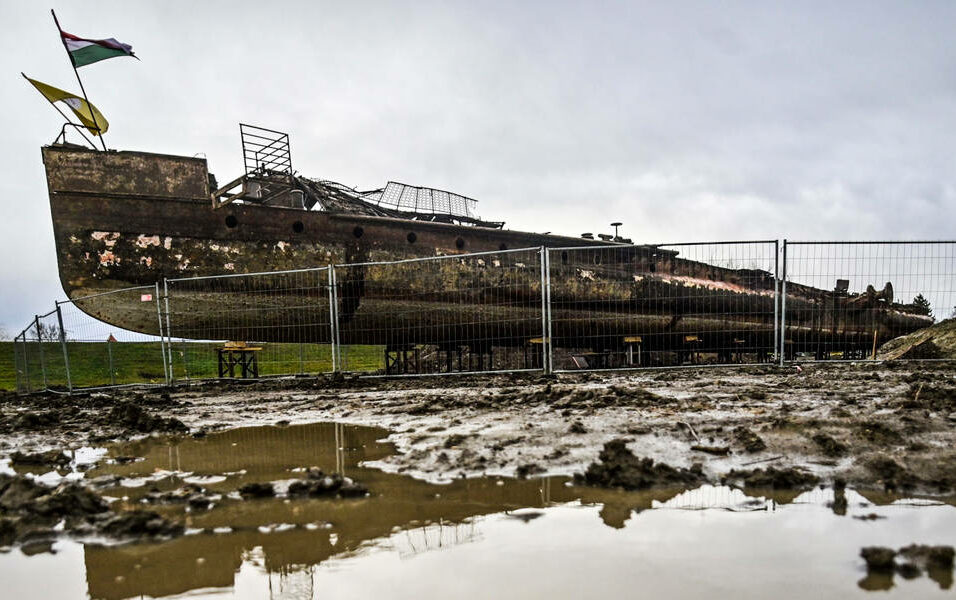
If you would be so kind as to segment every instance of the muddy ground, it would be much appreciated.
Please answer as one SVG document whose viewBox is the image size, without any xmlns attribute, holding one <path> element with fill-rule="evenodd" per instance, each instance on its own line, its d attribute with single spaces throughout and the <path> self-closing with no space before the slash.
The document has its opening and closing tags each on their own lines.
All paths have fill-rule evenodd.
<svg viewBox="0 0 956 600">
<path fill-rule="evenodd" d="M 610 467 L 599 471 L 614 475 L 591 483 L 629 487 L 653 486 L 660 463 L 704 481 L 732 480 L 781 487 L 838 481 L 860 488 L 951 495 L 956 487 L 956 363 L 878 363 L 872 364 L 677 370 L 547 376 L 540 375 L 351 380 L 293 379 L 252 383 L 205 384 L 171 390 L 124 391 L 75 395 L 5 396 L 0 399 L 0 459 L 24 462 L 57 461 L 55 451 L 46 458 L 28 456 L 45 450 L 69 450 L 152 434 L 195 435 L 239 426 L 330 421 L 387 427 L 399 453 L 369 466 L 437 482 L 479 475 L 571 475 L 584 473 L 608 441 L 620 440 L 609 455 L 619 456 L 622 448 L 655 462 L 639 466 L 635 484 Z"/>
</svg>

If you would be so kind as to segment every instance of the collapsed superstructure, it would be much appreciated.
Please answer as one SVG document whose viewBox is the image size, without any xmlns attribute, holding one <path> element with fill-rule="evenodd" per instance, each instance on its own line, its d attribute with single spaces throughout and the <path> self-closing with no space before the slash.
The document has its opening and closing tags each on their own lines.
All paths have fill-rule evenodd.
<svg viewBox="0 0 956 600">
<path fill-rule="evenodd" d="M 352 214 L 444 223 L 501 229 L 505 223 L 481 220 L 476 213 L 477 201 L 468 197 L 438 189 L 415 186 L 391 181 L 383 188 L 361 191 L 333 181 L 307 178 L 293 172 L 288 134 L 240 123 L 245 173 L 212 193 L 212 205 L 215 210 L 237 201 L 259 205 L 306 210 L 316 209 L 335 214 Z"/>
</svg>

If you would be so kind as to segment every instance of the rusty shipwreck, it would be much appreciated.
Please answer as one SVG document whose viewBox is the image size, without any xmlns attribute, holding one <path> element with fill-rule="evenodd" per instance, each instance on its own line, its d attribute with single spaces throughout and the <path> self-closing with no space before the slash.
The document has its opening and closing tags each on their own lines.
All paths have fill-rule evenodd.
<svg viewBox="0 0 956 600">
<path fill-rule="evenodd" d="M 933 319 L 893 300 L 891 284 L 854 294 L 839 285 L 827 291 L 788 281 L 785 295 L 773 267 L 739 268 L 683 257 L 680 248 L 636 244 L 614 235 L 591 239 L 506 230 L 500 222 L 479 219 L 473 199 L 448 192 L 391 182 L 383 188 L 364 192 L 334 182 L 303 177 L 293 172 L 287 134 L 260 128 L 241 126 L 246 173 L 221 187 L 209 173 L 204 158 L 121 151 L 98 151 L 65 143 L 43 148 L 61 284 L 70 299 L 90 315 L 118 327 L 148 334 L 159 334 L 156 313 L 150 306 L 116 298 L 84 303 L 82 298 L 101 292 L 176 278 L 289 270 L 336 264 L 348 265 L 337 286 L 340 343 L 397 346 L 423 344 L 485 352 L 496 346 L 518 348 L 542 336 L 541 268 L 520 254 L 461 258 L 454 278 L 443 278 L 432 268 L 404 268 L 399 276 L 368 263 L 545 246 L 556 249 L 550 255 L 550 338 L 554 347 L 610 353 L 633 365 L 635 347 L 648 363 L 710 352 L 725 360 L 745 352 L 761 360 L 776 354 L 775 319 L 785 310 L 784 352 L 864 356 L 877 344 L 930 324 Z M 261 310 L 253 318 L 214 304 L 237 300 L 197 292 L 178 314 L 182 337 L 277 342 L 329 342 L 328 320 L 309 311 Z M 509 287 L 506 303 L 491 289 Z"/>
</svg>

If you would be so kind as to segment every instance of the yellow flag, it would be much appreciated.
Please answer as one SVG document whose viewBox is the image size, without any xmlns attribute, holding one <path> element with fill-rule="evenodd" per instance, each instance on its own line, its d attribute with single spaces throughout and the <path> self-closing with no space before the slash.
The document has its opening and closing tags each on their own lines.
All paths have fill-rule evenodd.
<svg viewBox="0 0 956 600">
<path fill-rule="evenodd" d="M 60 101 L 67 105 L 73 112 L 84 126 L 95 136 L 107 132 L 109 123 L 96 107 L 81 97 L 57 88 L 32 79 L 26 78 L 38 91 L 52 103 Z"/>
</svg>

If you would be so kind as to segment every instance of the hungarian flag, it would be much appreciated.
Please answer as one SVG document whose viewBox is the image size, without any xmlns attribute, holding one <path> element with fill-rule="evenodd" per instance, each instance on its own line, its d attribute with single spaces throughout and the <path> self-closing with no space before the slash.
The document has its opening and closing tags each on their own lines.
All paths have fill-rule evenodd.
<svg viewBox="0 0 956 600">
<path fill-rule="evenodd" d="M 83 125 L 95 136 L 100 135 L 108 130 L 109 125 L 106 119 L 97 108 L 81 97 L 52 86 L 23 76 L 46 98 L 52 103 L 61 102 L 70 108 Z"/>
<path fill-rule="evenodd" d="M 62 41 L 68 52 L 75 67 L 85 66 L 106 59 L 121 56 L 130 56 L 136 58 L 130 45 L 122 43 L 113 38 L 98 40 L 87 39 L 79 37 L 61 30 L 60 33 Z"/>
</svg>

